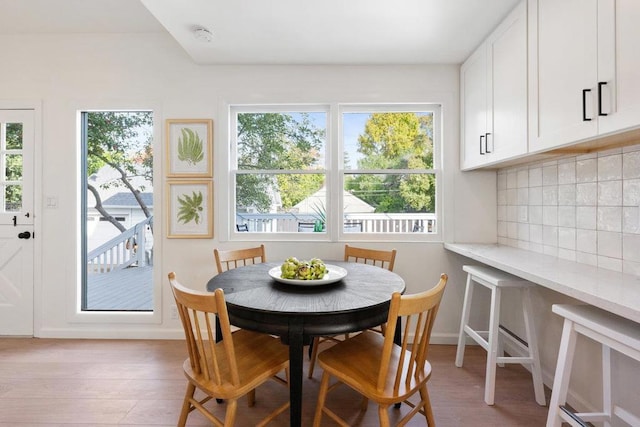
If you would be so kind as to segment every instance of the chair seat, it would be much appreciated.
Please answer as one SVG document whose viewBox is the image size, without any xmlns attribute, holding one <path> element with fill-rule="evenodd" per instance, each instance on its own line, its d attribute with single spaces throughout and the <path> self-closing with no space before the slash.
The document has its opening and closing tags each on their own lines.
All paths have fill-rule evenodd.
<svg viewBox="0 0 640 427">
<path fill-rule="evenodd" d="M 391 368 L 388 373 L 384 389 L 377 391 L 378 373 L 382 358 L 382 350 L 385 336 L 368 330 L 337 344 L 319 354 L 318 359 L 320 366 L 341 381 L 350 386 L 359 388 L 367 398 L 380 402 L 391 404 L 404 401 L 419 385 L 427 382 L 431 374 L 431 365 L 426 361 L 423 371 L 411 376 L 410 383 L 402 382 L 394 393 L 394 382 L 397 375 L 397 368 L 399 361 L 401 347 L 393 345 L 390 363 Z M 403 368 L 407 368 L 410 354 L 405 354 L 405 362 Z"/>
<path fill-rule="evenodd" d="M 185 375 L 199 387 L 220 399 L 227 399 L 241 396 L 250 390 L 265 382 L 269 378 L 284 370 L 288 365 L 288 348 L 277 339 L 268 335 L 241 329 L 233 333 L 233 340 L 235 349 L 237 366 L 239 377 L 239 385 L 235 386 L 228 382 L 218 385 L 212 380 L 207 381 L 204 376 L 194 372 L 189 359 L 185 360 L 183 366 Z M 220 364 L 220 376 L 227 378 L 231 377 L 229 366 L 223 342 L 217 342 L 214 348 Z M 213 367 L 209 368 L 213 371 Z"/>
</svg>

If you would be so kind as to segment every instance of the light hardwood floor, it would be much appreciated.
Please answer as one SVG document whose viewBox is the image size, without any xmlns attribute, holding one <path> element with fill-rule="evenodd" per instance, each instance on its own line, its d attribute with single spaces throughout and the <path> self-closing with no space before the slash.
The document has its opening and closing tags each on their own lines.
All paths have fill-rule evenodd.
<svg viewBox="0 0 640 427">
<path fill-rule="evenodd" d="M 186 348 L 183 341 L 157 340 L 71 340 L 0 338 L 0 426 L 56 427 L 61 426 L 175 426 L 186 385 L 181 366 L 186 356 Z M 454 367 L 455 347 L 432 345 L 430 351 L 433 372 L 429 390 L 438 427 L 481 426 L 544 426 L 548 409 L 535 404 L 530 374 L 521 366 L 511 365 L 498 369 L 495 404 L 492 408 L 483 403 L 485 352 L 476 346 L 467 346 L 464 368 Z M 328 404 L 355 426 L 377 426 L 377 410 L 371 406 L 361 417 L 358 411 L 360 398 L 345 386 L 329 395 Z M 237 427 L 249 426 L 285 399 L 287 390 L 270 382 L 257 390 L 255 407 L 247 409 L 246 402 L 240 403 Z M 318 369 L 313 380 L 304 380 L 303 426 L 311 426 L 316 398 L 322 372 Z M 210 425 L 198 414 L 192 412 L 188 426 Z M 288 426 L 288 410 L 270 425 Z M 407 425 L 425 426 L 424 418 L 418 415 Z M 211 405 L 222 411 L 225 404 L 219 405 L 213 401 Z M 404 406 L 395 412 L 403 413 L 408 407 Z M 323 425 L 335 425 L 325 418 Z M 547 389 L 547 402 L 551 395 Z"/>
</svg>

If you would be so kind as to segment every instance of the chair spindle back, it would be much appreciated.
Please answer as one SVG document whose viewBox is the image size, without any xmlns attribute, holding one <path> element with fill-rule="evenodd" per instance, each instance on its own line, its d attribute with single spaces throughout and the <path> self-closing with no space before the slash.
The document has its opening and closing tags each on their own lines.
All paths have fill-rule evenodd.
<svg viewBox="0 0 640 427">
<path fill-rule="evenodd" d="M 174 273 L 169 273 L 169 279 L 185 334 L 190 363 L 194 372 L 219 385 L 226 383 L 235 385 L 239 385 L 239 377 L 230 325 L 223 291 L 219 288 L 213 293 L 196 291 L 185 287 L 177 281 Z M 215 333 L 215 318 L 217 314 L 222 332 L 222 347 L 216 346 Z"/>
<path fill-rule="evenodd" d="M 448 278 L 446 274 L 442 274 L 437 285 L 431 289 L 421 293 L 404 296 L 396 292 L 392 296 L 384 339 L 383 351 L 377 386 L 378 390 L 383 390 L 387 384 L 389 372 L 396 372 L 393 387 L 396 393 L 403 381 L 408 387 L 411 383 L 425 372 L 425 366 L 427 362 L 429 344 L 432 330 Z M 391 358 L 394 345 L 394 333 L 399 315 L 403 317 L 402 343 L 399 354 Z"/>
<path fill-rule="evenodd" d="M 349 246 L 350 245 L 345 245 L 344 260 L 346 262 L 356 262 L 369 264 L 384 268 L 390 271 L 393 271 L 396 253 L 396 248 L 388 251 L 384 250 L 367 249 Z"/>
<path fill-rule="evenodd" d="M 266 261 L 266 257 L 264 245 L 260 245 L 259 247 L 234 250 L 227 250 L 225 251 L 214 249 L 214 256 L 218 273 L 219 273 L 242 266 L 267 262 Z"/>
</svg>

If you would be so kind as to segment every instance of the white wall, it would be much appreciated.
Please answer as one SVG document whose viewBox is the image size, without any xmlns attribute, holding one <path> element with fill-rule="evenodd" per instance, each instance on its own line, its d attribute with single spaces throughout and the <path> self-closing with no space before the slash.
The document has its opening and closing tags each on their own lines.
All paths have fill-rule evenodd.
<svg viewBox="0 0 640 427">
<path fill-rule="evenodd" d="M 30 100 L 42 106 L 42 140 L 38 150 L 42 166 L 39 183 L 39 198 L 58 197 L 58 207 L 45 209 L 41 200 L 35 200 L 41 227 L 37 241 L 36 335 L 46 337 L 179 337 L 182 333 L 177 321 L 170 320 L 168 308 L 172 301 L 165 278 L 174 269 L 185 284 L 201 289 L 214 273 L 213 247 L 249 246 L 247 242 L 218 242 L 219 231 L 227 225 L 217 221 L 224 202 L 216 199 L 214 231 L 216 238 L 187 240 L 158 238 L 165 235 L 164 214 L 164 118 L 214 118 L 214 156 L 226 140 L 223 123 L 227 118 L 221 107 L 227 102 L 438 102 L 443 104 L 444 188 L 444 225 L 446 239 L 453 241 L 496 241 L 495 173 L 479 172 L 461 174 L 458 170 L 458 66 L 202 66 L 194 64 L 170 37 L 162 35 L 81 35 L 65 36 L 0 36 L 0 50 L 7 59 L 0 68 L 0 97 L 4 100 Z M 133 316 L 76 315 L 75 310 L 79 271 L 77 242 L 79 226 L 79 152 L 77 114 L 81 109 L 150 108 L 156 112 L 155 173 L 156 253 L 155 272 L 157 309 L 155 316 Z M 398 249 L 397 272 L 407 280 L 409 293 L 434 285 L 440 273 L 447 272 L 451 278 L 434 334 L 435 339 L 451 339 L 457 334 L 464 282 L 460 259 L 447 253 L 440 243 L 398 243 L 391 244 Z M 341 257 L 344 243 L 286 243 L 268 242 L 268 259 L 282 259 L 293 254 L 302 257 L 319 256 L 326 259 Z M 215 155 L 214 192 L 226 159 Z M 370 243 L 371 247 L 384 247 L 390 244 Z"/>
</svg>

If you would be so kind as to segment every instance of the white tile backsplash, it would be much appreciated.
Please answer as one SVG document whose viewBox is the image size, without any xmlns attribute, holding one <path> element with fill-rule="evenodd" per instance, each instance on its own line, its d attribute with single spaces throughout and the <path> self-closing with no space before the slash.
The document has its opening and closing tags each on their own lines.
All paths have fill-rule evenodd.
<svg viewBox="0 0 640 427">
<path fill-rule="evenodd" d="M 517 171 L 517 188 L 528 188 L 529 186 L 529 178 L 528 169 L 525 168 Z"/>
<path fill-rule="evenodd" d="M 622 257 L 622 233 L 611 232 L 607 231 L 597 231 L 597 241 L 598 255 L 606 256 L 607 257 L 621 259 Z"/>
<path fill-rule="evenodd" d="M 529 170 L 529 186 L 532 187 L 542 186 L 542 169 L 539 165 L 534 167 L 530 167 Z"/>
<path fill-rule="evenodd" d="M 597 225 L 596 223 L 597 230 L 607 231 L 622 232 L 622 207 L 599 206 L 597 209 Z"/>
<path fill-rule="evenodd" d="M 614 258 L 603 256 L 598 255 L 598 267 L 602 268 L 622 272 L 622 260 L 618 258 Z"/>
<path fill-rule="evenodd" d="M 543 205 L 547 206 L 554 205 L 552 206 L 558 205 L 558 185 L 554 186 L 547 186 L 543 187 L 542 193 L 543 201 Z"/>
<path fill-rule="evenodd" d="M 558 225 L 558 206 L 543 206 L 543 225 L 547 225 L 556 226 Z"/>
<path fill-rule="evenodd" d="M 580 263 L 586 264 L 594 266 L 597 266 L 597 255 L 593 254 L 583 253 L 578 251 L 577 253 L 576 251 L 576 261 Z"/>
<path fill-rule="evenodd" d="M 597 181 L 597 158 L 592 158 L 590 159 L 578 160 L 576 163 L 576 182 L 580 183 L 589 182 L 593 182 Z"/>
<path fill-rule="evenodd" d="M 543 242 L 543 227 L 542 225 L 534 224 L 530 224 L 529 229 L 529 236 L 531 242 L 534 243 L 542 244 Z"/>
<path fill-rule="evenodd" d="M 598 157 L 598 181 L 620 180 L 622 177 L 622 156 L 623 155 L 619 154 L 600 157 Z"/>
<path fill-rule="evenodd" d="M 624 181 L 623 182 L 623 206 L 640 206 L 640 179 L 629 179 Z"/>
<path fill-rule="evenodd" d="M 537 186 L 539 187 L 531 187 L 529 188 L 528 197 L 528 201 L 529 205 L 542 205 L 543 203 L 543 187 Z"/>
<path fill-rule="evenodd" d="M 576 181 L 576 164 L 574 160 L 570 162 L 559 163 L 558 168 L 558 184 L 574 184 Z"/>
<path fill-rule="evenodd" d="M 563 206 L 576 206 L 576 184 L 564 184 L 558 186 L 558 205 Z"/>
<path fill-rule="evenodd" d="M 558 168 L 557 164 L 552 164 L 554 165 L 544 166 L 542 171 L 543 177 L 543 186 L 556 186 L 558 183 Z"/>
<path fill-rule="evenodd" d="M 558 247 L 558 226 L 553 226 L 543 225 L 543 244 L 546 246 Z"/>
<path fill-rule="evenodd" d="M 558 229 L 558 244 L 559 248 L 572 250 L 576 249 L 576 228 L 560 227 Z"/>
<path fill-rule="evenodd" d="M 577 206 L 576 209 L 576 227 L 580 229 L 584 229 L 595 230 L 597 222 L 597 207 L 589 207 Z"/>
<path fill-rule="evenodd" d="M 529 208 L 529 223 L 534 224 L 542 224 L 543 222 L 543 207 L 541 206 L 534 206 L 530 205 Z"/>
<path fill-rule="evenodd" d="M 520 205 L 526 205 L 529 203 L 528 199 L 528 195 L 529 193 L 528 188 L 521 188 L 517 189 L 517 204 Z"/>
<path fill-rule="evenodd" d="M 623 234 L 623 259 L 636 262 L 640 262 L 640 235 L 636 234 Z"/>
<path fill-rule="evenodd" d="M 586 230 L 576 229 L 576 248 L 578 251 L 590 254 L 597 254 L 597 232 L 594 230 Z"/>
<path fill-rule="evenodd" d="M 581 263 L 640 276 L 640 144 L 634 146 L 560 159 L 499 170 L 497 182 L 498 208 L 498 242 L 504 244 Z"/>
<path fill-rule="evenodd" d="M 640 207 L 623 207 L 622 230 L 625 233 L 629 233 L 640 234 Z"/>
<path fill-rule="evenodd" d="M 513 189 L 517 188 L 517 172 L 513 170 L 507 172 L 507 189 Z"/>
<path fill-rule="evenodd" d="M 611 206 L 622 206 L 623 197 L 622 196 L 622 180 L 616 180 L 614 181 L 610 181 L 598 182 L 598 205 Z"/>
<path fill-rule="evenodd" d="M 569 227 L 576 228 L 576 206 L 558 206 L 558 225 L 562 227 Z"/>
<path fill-rule="evenodd" d="M 576 205 L 581 206 L 593 206 L 597 205 L 598 199 L 598 187 L 596 181 L 591 183 L 578 183 L 576 186 Z"/>
<path fill-rule="evenodd" d="M 623 178 L 626 179 L 640 178 L 640 151 L 636 151 L 623 154 Z"/>
</svg>

